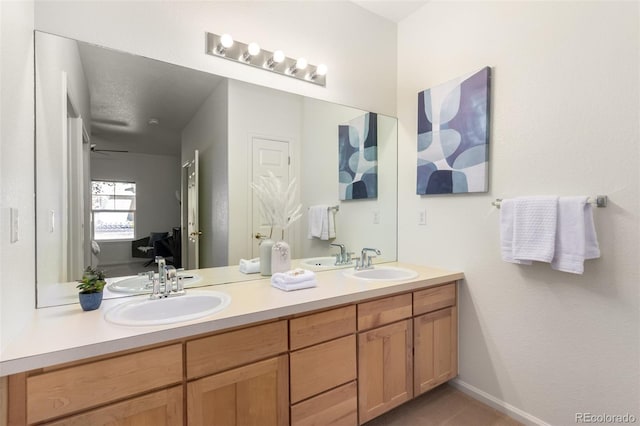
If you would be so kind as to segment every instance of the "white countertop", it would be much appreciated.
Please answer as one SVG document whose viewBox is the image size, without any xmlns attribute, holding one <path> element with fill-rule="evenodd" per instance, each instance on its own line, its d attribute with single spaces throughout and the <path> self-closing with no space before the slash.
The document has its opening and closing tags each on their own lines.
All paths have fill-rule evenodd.
<svg viewBox="0 0 640 426">
<path fill-rule="evenodd" d="M 231 304 L 223 310 L 210 316 L 187 322 L 158 326 L 134 327 L 114 325 L 104 320 L 104 313 L 112 307 L 136 298 L 143 299 L 149 295 L 104 300 L 99 310 L 85 312 L 76 304 L 38 309 L 34 310 L 30 322 L 23 333 L 0 352 L 0 377 L 29 370 L 168 341 L 324 308 L 390 294 L 462 279 L 464 273 L 393 262 L 384 265 L 407 268 L 418 272 L 418 278 L 402 281 L 374 282 L 344 276 L 342 269 L 320 272 L 316 272 L 318 287 L 290 292 L 285 292 L 271 287 L 269 279 L 232 283 L 194 289 L 188 291 L 199 292 L 215 290 L 231 295 Z"/>
</svg>

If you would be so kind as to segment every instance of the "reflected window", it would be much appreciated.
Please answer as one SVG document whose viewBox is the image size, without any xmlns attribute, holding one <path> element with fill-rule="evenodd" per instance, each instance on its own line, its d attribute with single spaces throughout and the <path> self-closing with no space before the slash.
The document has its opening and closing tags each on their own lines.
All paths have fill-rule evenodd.
<svg viewBox="0 0 640 426">
<path fill-rule="evenodd" d="M 92 181 L 92 209 L 93 239 L 98 240 L 131 240 L 135 239 L 136 183 L 132 182 L 98 181 Z"/>
</svg>

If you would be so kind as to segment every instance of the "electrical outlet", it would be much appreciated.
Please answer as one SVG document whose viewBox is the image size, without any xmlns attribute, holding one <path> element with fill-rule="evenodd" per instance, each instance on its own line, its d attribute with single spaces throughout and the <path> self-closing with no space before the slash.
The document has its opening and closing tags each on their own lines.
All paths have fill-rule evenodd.
<svg viewBox="0 0 640 426">
<path fill-rule="evenodd" d="M 374 210 L 373 213 L 373 224 L 380 224 L 380 211 L 378 210 Z"/>
<path fill-rule="evenodd" d="M 426 225 L 426 209 L 420 209 L 418 210 L 417 223 L 419 225 Z"/>
</svg>

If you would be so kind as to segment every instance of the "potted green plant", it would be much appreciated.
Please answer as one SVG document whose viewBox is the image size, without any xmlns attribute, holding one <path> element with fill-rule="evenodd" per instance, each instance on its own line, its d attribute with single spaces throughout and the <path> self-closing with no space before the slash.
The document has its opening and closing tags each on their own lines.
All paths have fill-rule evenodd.
<svg viewBox="0 0 640 426">
<path fill-rule="evenodd" d="M 96 310 L 101 304 L 103 296 L 103 289 L 106 283 L 105 278 L 105 272 L 88 266 L 83 273 L 83 276 L 76 287 L 79 289 L 79 299 L 82 309 L 86 311 Z"/>
</svg>

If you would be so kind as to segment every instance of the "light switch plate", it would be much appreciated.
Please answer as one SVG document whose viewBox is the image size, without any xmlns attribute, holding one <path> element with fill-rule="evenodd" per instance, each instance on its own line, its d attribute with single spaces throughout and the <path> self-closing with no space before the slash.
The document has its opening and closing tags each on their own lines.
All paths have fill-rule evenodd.
<svg viewBox="0 0 640 426">
<path fill-rule="evenodd" d="M 426 225 L 426 209 L 418 209 L 417 220 L 417 224 L 420 225 Z"/>
<path fill-rule="evenodd" d="M 10 222 L 11 220 L 10 229 L 10 243 L 16 243 L 19 239 L 19 210 L 16 208 L 10 208 Z"/>
</svg>

